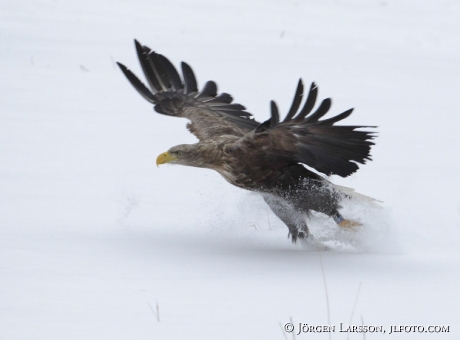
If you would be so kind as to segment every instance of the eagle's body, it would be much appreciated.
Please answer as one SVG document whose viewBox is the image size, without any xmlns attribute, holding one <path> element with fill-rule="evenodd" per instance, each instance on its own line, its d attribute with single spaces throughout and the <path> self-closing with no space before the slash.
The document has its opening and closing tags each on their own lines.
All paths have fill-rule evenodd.
<svg viewBox="0 0 460 340">
<path fill-rule="evenodd" d="M 212 169 L 218 172 L 230 183 L 243 189 L 259 192 L 276 215 L 287 225 L 293 242 L 300 238 L 306 238 L 309 234 L 304 215 L 314 210 L 330 216 L 340 225 L 352 224 L 341 216 L 338 210 L 340 201 L 344 196 L 335 186 L 318 174 L 307 169 L 304 164 L 327 175 L 336 174 L 345 177 L 359 169 L 356 162 L 363 163 L 369 158 L 373 135 L 369 132 L 355 130 L 364 126 L 337 126 L 332 124 L 349 116 L 353 110 L 346 111 L 332 118 L 320 120 L 329 110 L 331 103 L 330 99 L 324 100 L 315 112 L 311 113 L 317 97 L 317 87 L 313 82 L 303 107 L 299 110 L 302 100 L 304 87 L 302 81 L 299 82 L 292 106 L 285 118 L 281 123 L 276 103 L 271 102 L 271 118 L 262 124 L 255 121 L 241 104 L 232 104 L 232 97 L 225 93 L 218 95 L 215 82 L 207 82 L 202 91 L 198 91 L 194 73 L 187 64 L 182 63 L 183 81 L 174 67 L 165 57 L 136 42 L 136 47 L 141 65 L 153 93 L 130 71 L 123 64 L 119 65 L 126 77 L 145 99 L 154 104 L 157 112 L 167 115 L 186 118 L 191 120 L 187 127 L 199 140 L 197 144 L 175 146 L 158 157 L 157 164 L 170 163 Z"/>
</svg>

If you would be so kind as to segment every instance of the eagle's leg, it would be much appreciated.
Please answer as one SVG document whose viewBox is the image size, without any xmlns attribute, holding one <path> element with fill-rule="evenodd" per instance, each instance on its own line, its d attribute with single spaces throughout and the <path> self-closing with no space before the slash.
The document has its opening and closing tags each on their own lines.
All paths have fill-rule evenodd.
<svg viewBox="0 0 460 340">
<path fill-rule="evenodd" d="M 299 239 L 307 239 L 310 235 L 309 231 L 304 215 L 298 211 L 291 205 L 273 196 L 262 195 L 264 199 L 276 216 L 282 220 L 287 226 L 289 230 L 288 238 L 289 236 L 294 244 Z"/>
<path fill-rule="evenodd" d="M 338 226 L 345 229 L 352 229 L 356 227 L 361 226 L 361 224 L 357 222 L 345 219 L 340 213 L 336 212 L 332 215 L 331 216 Z"/>
</svg>

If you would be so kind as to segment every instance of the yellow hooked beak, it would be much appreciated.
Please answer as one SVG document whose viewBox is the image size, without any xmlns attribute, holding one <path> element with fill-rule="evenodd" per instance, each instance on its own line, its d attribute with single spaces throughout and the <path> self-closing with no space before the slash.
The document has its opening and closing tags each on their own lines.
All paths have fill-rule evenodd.
<svg viewBox="0 0 460 340">
<path fill-rule="evenodd" d="M 172 154 L 168 152 L 164 152 L 157 157 L 156 162 L 157 167 L 162 164 L 168 163 L 178 158 L 172 155 Z"/>
</svg>

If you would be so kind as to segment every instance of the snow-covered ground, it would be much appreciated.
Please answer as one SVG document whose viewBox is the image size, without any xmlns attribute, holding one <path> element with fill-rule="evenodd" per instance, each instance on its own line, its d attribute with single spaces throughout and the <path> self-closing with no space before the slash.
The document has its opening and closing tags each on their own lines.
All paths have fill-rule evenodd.
<svg viewBox="0 0 460 340">
<path fill-rule="evenodd" d="M 363 334 L 338 332 L 339 325 L 382 325 L 388 333 L 366 334 L 365 339 L 460 339 L 460 184 L 459 119 L 460 43 L 460 1 L 379 0 L 269 1 L 63 1 L 57 0 L 7 1 L 0 3 L 0 339 L 363 339 Z M 346 214 L 366 221 L 367 229 L 355 235 L 341 234 L 320 217 L 310 223 L 330 248 L 325 252 L 290 244 L 286 229 L 256 196 L 231 187 L 215 173 L 201 169 L 155 165 L 155 156 L 176 144 L 194 142 L 194 137 L 185 130 L 185 121 L 158 115 L 133 89 L 114 64 L 119 60 L 141 74 L 132 43 L 133 37 L 168 57 L 177 65 L 182 59 L 192 65 L 201 84 L 212 78 L 261 121 L 269 117 L 269 100 L 275 99 L 285 114 L 290 104 L 298 77 L 318 83 L 321 97 L 333 96 L 333 114 L 357 107 L 347 123 L 378 125 L 379 136 L 372 152 L 374 160 L 348 179 L 332 178 L 334 182 L 383 201 L 380 209 L 358 204 L 345 207 Z M 295 324 L 336 325 L 336 333 L 288 335 L 279 327 L 292 319 Z M 450 326 L 450 333 L 389 333 L 389 325 Z"/>
</svg>

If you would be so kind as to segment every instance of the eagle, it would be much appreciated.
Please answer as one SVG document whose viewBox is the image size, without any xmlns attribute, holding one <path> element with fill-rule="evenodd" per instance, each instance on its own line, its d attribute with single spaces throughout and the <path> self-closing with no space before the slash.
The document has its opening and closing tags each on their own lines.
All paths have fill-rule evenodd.
<svg viewBox="0 0 460 340">
<path fill-rule="evenodd" d="M 232 95 L 218 92 L 215 81 L 208 81 L 200 91 L 192 68 L 185 62 L 181 63 L 182 78 L 174 66 L 167 58 L 135 40 L 135 47 L 140 64 L 150 89 L 123 64 L 117 63 L 124 75 L 143 98 L 153 105 L 156 112 L 169 116 L 188 118 L 187 129 L 198 138 L 198 143 L 177 145 L 160 154 L 156 160 L 157 165 L 169 163 L 215 170 L 227 181 L 233 185 L 260 194 L 276 216 L 290 229 L 288 235 L 294 244 L 298 240 L 312 238 L 305 219 L 314 211 L 327 215 L 341 227 L 355 227 L 360 223 L 345 218 L 339 212 L 341 200 L 351 197 L 338 186 L 331 183 L 325 176 L 335 175 L 346 177 L 359 170 L 358 163 L 362 164 L 371 159 L 370 150 L 375 136 L 374 132 L 364 131 L 360 128 L 375 128 L 374 126 L 334 125 L 351 115 L 353 108 L 330 118 L 323 119 L 331 107 L 331 98 L 325 99 L 314 109 L 318 94 L 318 86 L 313 82 L 306 94 L 303 80 L 299 80 L 291 107 L 282 121 L 275 101 L 270 102 L 271 114 L 269 119 L 261 123 L 255 120 L 242 104 L 233 103 Z"/>
</svg>

